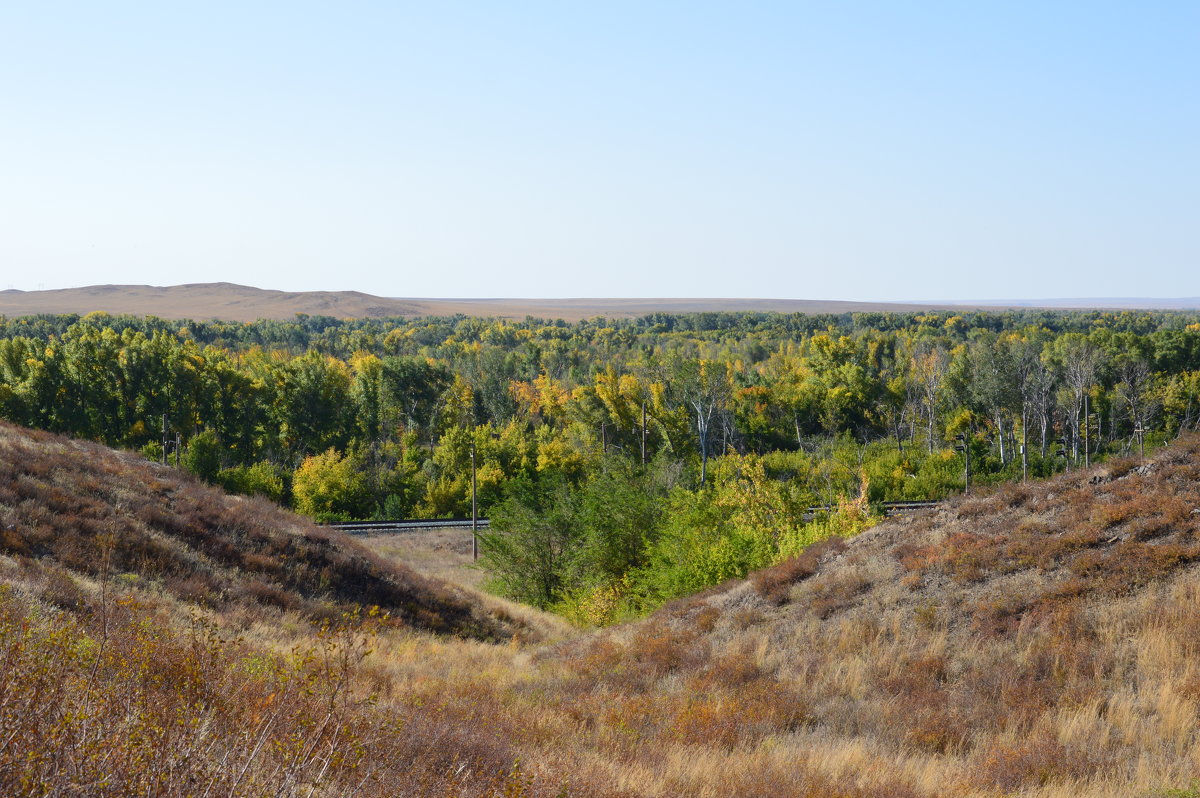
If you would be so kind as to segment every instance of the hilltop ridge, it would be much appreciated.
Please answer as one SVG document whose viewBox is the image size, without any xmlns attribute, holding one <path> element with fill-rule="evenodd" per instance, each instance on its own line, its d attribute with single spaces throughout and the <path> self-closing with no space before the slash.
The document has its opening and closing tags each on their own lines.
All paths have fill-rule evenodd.
<svg viewBox="0 0 1200 798">
<path fill-rule="evenodd" d="M 491 616 L 466 595 L 445 584 L 419 575 L 402 564 L 384 561 L 342 533 L 316 525 L 263 499 L 229 496 L 186 473 L 96 444 L 24 429 L 0 421 L 0 550 L 12 579 L 49 583 L 59 602 L 72 607 L 85 601 L 75 584 L 78 578 L 100 579 L 102 572 L 123 576 L 125 586 L 158 590 L 180 602 L 207 609 L 296 613 L 311 620 L 335 619 L 345 612 L 374 605 L 410 626 L 432 632 L 494 640 L 507 639 L 520 630 Z"/>
<path fill-rule="evenodd" d="M 150 315 L 171 319 L 216 319 L 247 322 L 262 319 L 290 320 L 297 314 L 333 316 L 339 318 L 364 318 L 466 315 L 518 319 L 530 316 L 574 321 L 599 316 L 626 318 L 657 312 L 680 313 L 711 311 L 736 311 L 826 313 L 889 310 L 900 312 L 953 307 L 945 304 L 848 302 L 844 301 L 736 298 L 556 299 L 524 298 L 387 298 L 354 291 L 280 291 L 220 282 L 171 286 L 107 285 L 25 292 L 14 290 L 0 291 L 0 314 L 13 316 L 43 313 L 86 313 L 99 311 L 113 314 Z"/>
<path fill-rule="evenodd" d="M 1200 307 L 1200 299 L 1071 299 L 1055 300 L 887 302 L 761 298 L 397 298 L 376 296 L 357 291 L 285 291 L 256 288 L 225 282 L 163 286 L 135 285 L 104 285 L 35 291 L 0 290 L 0 315 L 15 316 L 46 314 L 105 312 L 116 315 L 155 316 L 168 319 L 221 320 L 249 322 L 261 319 L 290 320 L 297 314 L 353 318 L 407 317 L 462 315 L 518 319 L 528 316 L 576 321 L 593 317 L 628 318 L 654 313 L 733 312 L 769 312 L 817 314 L 863 312 L 914 312 L 928 310 L 1003 310 L 1011 307 L 1075 309 L 1110 309 L 1133 308 L 1174 309 Z"/>
<path fill-rule="evenodd" d="M 1003 485 L 988 495 L 952 499 L 933 511 L 891 519 L 851 540 L 828 540 L 777 566 L 668 605 L 648 619 L 562 645 L 553 656 L 581 674 L 576 688 L 652 738 L 679 732 L 735 752 L 772 728 L 792 754 L 832 764 L 854 760 L 854 771 L 888 773 L 897 795 L 1149 795 L 1153 789 L 1190 783 L 1200 764 L 1200 437 L 1177 442 L 1146 462 L 1128 458 L 1038 483 Z M 656 695 L 656 713 L 638 721 L 618 709 L 624 695 Z"/>
</svg>

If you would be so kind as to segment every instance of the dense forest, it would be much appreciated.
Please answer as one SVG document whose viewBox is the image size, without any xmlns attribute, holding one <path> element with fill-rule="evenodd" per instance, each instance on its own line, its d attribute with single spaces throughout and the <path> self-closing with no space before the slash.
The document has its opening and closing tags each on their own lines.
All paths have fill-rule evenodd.
<svg viewBox="0 0 1200 798">
<path fill-rule="evenodd" d="M 1024 311 L 1003 313 L 850 314 L 825 316 L 703 313 L 570 323 L 529 319 L 519 322 L 464 317 L 351 321 L 301 316 L 290 322 L 181 322 L 101 314 L 0 319 L 0 417 L 16 423 L 142 451 L 150 459 L 166 458 L 233 492 L 265 495 L 318 519 L 459 516 L 469 513 L 474 460 L 481 512 L 494 520 L 483 550 L 499 590 L 586 622 L 603 622 L 766 565 L 827 535 L 845 533 L 869 522 L 870 505 L 883 501 L 939 498 L 964 489 L 968 456 L 972 485 L 1039 477 L 1115 454 L 1135 453 L 1200 425 L 1200 316 L 1185 313 Z M 813 504 L 841 507 L 812 521 L 805 514 Z"/>
</svg>

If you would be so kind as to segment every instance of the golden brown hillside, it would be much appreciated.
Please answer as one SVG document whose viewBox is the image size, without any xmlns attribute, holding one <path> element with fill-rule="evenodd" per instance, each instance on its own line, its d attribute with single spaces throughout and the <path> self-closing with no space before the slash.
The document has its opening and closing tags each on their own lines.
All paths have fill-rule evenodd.
<svg viewBox="0 0 1200 798">
<path fill-rule="evenodd" d="M 987 497 L 960 499 L 923 515 L 891 520 L 852 541 L 826 544 L 750 579 L 675 603 L 648 620 L 565 647 L 553 657 L 570 669 L 579 704 L 648 739 L 690 741 L 724 752 L 722 770 L 735 767 L 750 751 L 781 774 L 796 760 L 827 775 L 921 795 L 1152 795 L 1157 788 L 1187 786 L 1200 768 L 1200 440 L 1181 442 L 1144 465 L 1131 459 L 1035 485 L 1009 485 Z"/>
<path fill-rule="evenodd" d="M 416 627 L 422 613 L 465 596 L 407 574 L 280 511 L 216 494 L 172 472 L 90 445 L 4 427 L 0 432 L 0 515 L 7 552 L 0 566 L 0 793 L 95 795 L 644 796 L 900 798 L 935 796 L 1188 796 L 1200 788 L 1200 554 L 1200 440 L 1184 440 L 1145 463 L 1126 461 L 948 504 L 924 515 L 891 520 L 851 541 L 826 543 L 795 560 L 670 605 L 650 618 L 548 646 L 433 635 Z M 298 573 L 271 577 L 291 604 L 285 608 L 250 588 L 271 529 L 308 540 L 289 562 Z M 375 582 L 410 585 L 392 607 L 411 623 L 378 622 L 353 608 L 386 589 Z M 360 579 L 335 591 L 319 577 L 331 546 L 363 564 Z M 459 632 L 494 638 L 501 621 L 469 603 Z M 213 584 L 190 596 L 176 583 L 193 571 L 211 574 Z M 448 611 L 425 627 L 449 628 L 462 616 Z M 95 542 L 117 531 L 137 545 Z M 352 617 L 322 625 L 334 606 Z"/>
<path fill-rule="evenodd" d="M 265 500 L 229 496 L 180 471 L 92 443 L 72 440 L 0 422 L 0 553 L 29 579 L 54 582 L 57 602 L 69 605 L 83 597 L 73 586 L 72 575 L 96 579 L 103 574 L 116 575 L 124 586 L 152 588 L 182 602 L 217 611 L 252 608 L 269 612 L 289 611 L 314 620 L 336 618 L 354 607 L 375 605 L 408 625 L 429 631 L 489 639 L 509 639 L 517 630 L 482 611 L 461 592 L 421 576 L 401 564 L 384 561 L 344 534 L 318 526 Z"/>
</svg>

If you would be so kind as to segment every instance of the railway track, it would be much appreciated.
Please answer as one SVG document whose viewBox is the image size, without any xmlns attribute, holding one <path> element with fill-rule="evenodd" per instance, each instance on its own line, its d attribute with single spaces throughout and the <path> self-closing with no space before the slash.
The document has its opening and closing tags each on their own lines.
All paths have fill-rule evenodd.
<svg viewBox="0 0 1200 798">
<path fill-rule="evenodd" d="M 902 512 L 913 512 L 925 509 L 933 508 L 938 506 L 942 503 L 938 501 L 908 501 L 906 502 L 887 502 L 877 505 L 883 509 L 885 515 L 890 515 Z M 807 513 L 828 512 L 836 509 L 836 505 L 824 505 L 809 507 Z"/>
<path fill-rule="evenodd" d="M 471 518 L 457 518 L 455 519 L 405 519 L 332 523 L 324 525 L 352 534 L 372 534 L 444 528 L 454 528 L 469 529 L 472 525 Z M 881 505 L 885 515 L 907 512 L 914 512 L 939 506 L 940 502 L 888 502 Z M 837 507 L 827 505 L 809 507 L 805 516 L 810 519 L 818 513 L 831 511 Z M 489 528 L 489 519 L 479 517 L 476 528 L 483 529 Z"/>
<path fill-rule="evenodd" d="M 471 518 L 460 519 L 410 519 L 367 521 L 360 521 L 326 524 L 325 526 L 343 531 L 352 534 L 366 534 L 409 531 L 442 528 L 471 528 L 472 522 Z M 480 529 L 486 529 L 489 525 L 488 519 L 479 518 L 476 525 Z"/>
</svg>

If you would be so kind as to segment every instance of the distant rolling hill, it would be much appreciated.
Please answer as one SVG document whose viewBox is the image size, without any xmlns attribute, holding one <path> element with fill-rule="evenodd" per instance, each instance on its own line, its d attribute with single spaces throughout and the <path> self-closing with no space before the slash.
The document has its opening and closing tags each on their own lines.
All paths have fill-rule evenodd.
<svg viewBox="0 0 1200 798">
<path fill-rule="evenodd" d="M 1097 309 L 1164 310 L 1191 310 L 1200 309 L 1200 297 L 1170 298 L 1139 298 L 1135 297 L 1115 298 L 1059 298 L 1036 300 L 999 300 L 972 302 L 967 304 L 975 304 L 985 307 L 1016 307 L 1020 308 L 1049 307 L 1060 309 Z"/>
<path fill-rule="evenodd" d="M 14 290 L 0 291 L 0 315 L 17 316 L 44 313 L 86 313 L 101 311 L 113 314 L 152 315 L 164 318 L 219 319 L 245 322 L 260 319 L 291 319 L 297 314 L 322 315 L 344 318 L 406 317 L 464 315 L 507 318 L 544 317 L 572 321 L 599 316 L 618 318 L 635 317 L 655 312 L 744 311 L 822 313 L 865 311 L 915 311 L 950 305 L 873 303 L 842 301 L 735 298 L 727 299 L 653 298 L 641 299 L 518 299 L 388 298 L 350 291 L 283 292 L 225 283 L 209 283 L 162 287 L 139 285 L 110 285 L 28 292 Z"/>
<path fill-rule="evenodd" d="M 993 310 L 1010 307 L 1145 309 L 1200 309 L 1200 299 L 1064 299 L 944 302 L 859 302 L 853 301 L 750 298 L 389 298 L 352 291 L 285 292 L 218 282 L 161 287 L 142 285 L 106 285 L 28 292 L 16 290 L 0 291 L 0 315 L 17 316 L 47 314 L 105 312 L 113 314 L 150 315 L 172 319 L 251 321 L 262 319 L 288 320 L 299 314 L 354 318 L 409 317 L 462 315 L 522 319 L 528 316 L 576 321 L 592 317 L 631 318 L 656 312 L 679 313 L 702 312 L 768 312 L 816 314 L 858 312 L 912 312 L 926 310 Z"/>
</svg>

